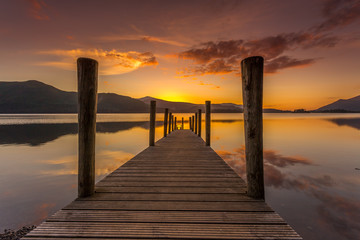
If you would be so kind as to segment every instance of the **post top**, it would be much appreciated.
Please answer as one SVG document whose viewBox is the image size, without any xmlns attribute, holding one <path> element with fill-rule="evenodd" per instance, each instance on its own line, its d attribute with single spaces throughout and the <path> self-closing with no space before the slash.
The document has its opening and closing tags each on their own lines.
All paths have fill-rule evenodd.
<svg viewBox="0 0 360 240">
<path fill-rule="evenodd" d="M 242 60 L 241 63 L 246 62 L 251 62 L 264 61 L 264 58 L 261 56 L 250 56 L 252 57 L 248 57 Z"/>
<path fill-rule="evenodd" d="M 95 60 L 90 58 L 83 57 L 79 57 L 77 60 L 78 63 L 81 62 L 83 63 L 88 62 L 88 63 L 93 62 L 97 64 L 99 63 Z"/>
</svg>

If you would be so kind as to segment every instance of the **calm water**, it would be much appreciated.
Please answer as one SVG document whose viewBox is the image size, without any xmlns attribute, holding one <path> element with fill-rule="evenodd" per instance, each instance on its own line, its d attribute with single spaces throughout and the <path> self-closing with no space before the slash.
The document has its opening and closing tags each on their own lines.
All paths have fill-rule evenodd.
<svg viewBox="0 0 360 240">
<path fill-rule="evenodd" d="M 305 239 L 360 239 L 360 114 L 264 114 L 264 145 L 266 201 L 275 210 Z M 77 193 L 77 115 L 0 115 L 0 231 L 6 228 L 15 229 L 28 224 L 38 224 L 74 199 Z M 96 177 L 98 181 L 131 158 L 146 147 L 148 143 L 148 114 L 104 114 L 98 116 L 96 156 Z M 244 179 L 244 138 L 242 114 L 213 114 L 212 133 L 212 146 Z M 158 122 L 156 134 L 158 140 L 162 135 L 162 122 Z M 188 119 L 189 114 L 177 114 L 178 119 L 183 116 Z M 157 116 L 157 120 L 162 121 L 162 114 Z M 188 128 L 187 121 L 184 126 Z"/>
</svg>

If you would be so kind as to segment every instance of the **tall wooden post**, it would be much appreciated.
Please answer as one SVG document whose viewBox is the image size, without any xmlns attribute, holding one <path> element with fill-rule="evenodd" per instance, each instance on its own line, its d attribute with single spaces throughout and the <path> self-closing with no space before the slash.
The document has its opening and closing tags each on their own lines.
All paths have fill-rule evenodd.
<svg viewBox="0 0 360 240">
<path fill-rule="evenodd" d="M 198 112 L 198 136 L 201 137 L 201 125 L 202 121 L 201 116 L 202 118 L 201 113 L 201 109 L 199 109 Z"/>
<path fill-rule="evenodd" d="M 210 146 L 210 134 L 211 118 L 211 103 L 210 101 L 206 101 L 206 116 L 205 120 L 206 124 L 206 146 Z"/>
<path fill-rule="evenodd" d="M 156 101 L 151 101 L 150 104 L 150 127 L 149 142 L 149 146 L 154 146 L 155 142 L 155 129 L 156 111 Z"/>
<path fill-rule="evenodd" d="M 164 137 L 168 136 L 167 135 L 167 131 L 168 117 L 168 108 L 165 108 L 164 117 Z"/>
<path fill-rule="evenodd" d="M 171 132 L 172 120 L 172 114 L 170 111 L 169 118 L 169 122 L 168 126 L 169 124 L 168 129 L 168 134 L 172 133 Z"/>
<path fill-rule="evenodd" d="M 192 117 L 190 115 L 189 120 L 189 129 L 192 130 L 191 121 Z"/>
<path fill-rule="evenodd" d="M 194 133 L 197 134 L 198 121 L 197 120 L 197 113 L 195 113 L 195 118 L 194 123 L 195 129 Z"/>
<path fill-rule="evenodd" d="M 183 131 L 184 127 L 184 117 L 182 117 L 182 126 L 181 128 Z"/>
<path fill-rule="evenodd" d="M 96 124 L 97 102 L 98 71 L 98 62 L 92 59 L 86 58 L 80 58 L 77 60 L 78 78 L 78 127 L 79 131 L 78 136 L 78 146 L 79 150 L 78 155 L 78 197 L 86 197 L 94 194 L 95 188 L 95 146 Z"/>
<path fill-rule="evenodd" d="M 177 130 L 177 117 L 175 117 L 175 123 L 174 121 L 175 125 L 174 123 L 174 129 Z"/>
<path fill-rule="evenodd" d="M 241 63 L 242 81 L 242 88 L 244 112 L 245 142 L 246 165 L 248 188 L 247 192 L 248 196 L 259 199 L 265 199 L 264 188 L 263 155 L 263 125 L 262 112 L 263 90 L 263 71 L 264 59 L 259 56 L 255 56 L 244 59 Z"/>
</svg>

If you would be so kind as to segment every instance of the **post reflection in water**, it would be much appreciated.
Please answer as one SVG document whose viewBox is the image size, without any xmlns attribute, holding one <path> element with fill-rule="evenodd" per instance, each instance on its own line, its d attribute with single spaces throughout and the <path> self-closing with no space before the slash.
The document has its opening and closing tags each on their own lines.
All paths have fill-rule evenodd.
<svg viewBox="0 0 360 240">
<path fill-rule="evenodd" d="M 359 163 L 360 123 L 360 115 L 338 115 L 332 118 L 327 115 L 275 114 L 264 114 L 264 159 L 266 194 L 266 201 L 305 239 L 356 239 L 360 234 L 360 171 L 355 169 L 360 167 Z M 5 125 L 0 123 L 0 203 L 0 230 L 7 228 L 17 228 L 29 224 L 38 224 L 50 215 L 67 204 L 76 197 L 77 189 L 77 126 L 75 122 L 57 123 L 23 123 L 11 124 L 10 119 Z M 148 123 L 143 115 L 129 114 L 130 121 L 126 121 L 126 115 L 121 117 L 121 122 L 114 122 L 111 116 L 111 122 L 101 122 L 97 124 L 96 149 L 96 181 L 98 181 L 148 146 Z M 241 114 L 212 114 L 211 147 L 245 180 L 244 128 Z M 163 136 L 162 115 L 157 115 L 156 140 Z M 188 119 L 191 114 L 174 114 L 179 118 Z M 201 134 L 204 139 L 205 132 Z"/>
</svg>

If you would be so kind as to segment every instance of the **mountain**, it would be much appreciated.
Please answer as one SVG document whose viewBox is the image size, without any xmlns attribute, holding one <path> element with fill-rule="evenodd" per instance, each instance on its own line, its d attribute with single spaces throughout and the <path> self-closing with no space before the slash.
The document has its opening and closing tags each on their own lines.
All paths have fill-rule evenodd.
<svg viewBox="0 0 360 240">
<path fill-rule="evenodd" d="M 196 104 L 184 102 L 175 102 L 167 101 L 155 98 L 148 96 L 138 99 L 148 105 L 149 105 L 151 100 L 155 100 L 156 102 L 157 108 L 157 112 L 164 112 L 164 108 L 168 108 L 170 112 L 177 113 L 189 113 L 198 111 L 198 109 L 201 109 L 204 113 L 205 109 L 205 105 L 203 104 Z M 231 103 L 224 103 L 220 104 L 211 104 L 212 112 L 217 113 L 239 113 L 243 111 L 242 106 L 243 105 L 239 105 Z"/>
<path fill-rule="evenodd" d="M 31 80 L 23 82 L 0 82 L 0 113 L 77 113 L 77 92 L 71 92 L 63 91 L 54 87 L 35 80 Z M 129 113 L 148 112 L 148 106 L 142 102 L 136 99 L 111 93 L 98 93 L 98 113 Z"/>
<path fill-rule="evenodd" d="M 340 99 L 332 103 L 319 108 L 316 110 L 314 111 L 319 112 L 360 112 L 360 96 L 358 96 L 348 99 Z"/>
</svg>

